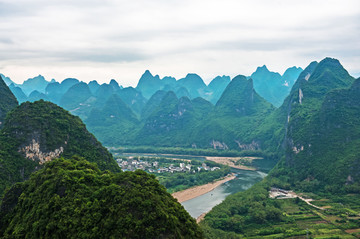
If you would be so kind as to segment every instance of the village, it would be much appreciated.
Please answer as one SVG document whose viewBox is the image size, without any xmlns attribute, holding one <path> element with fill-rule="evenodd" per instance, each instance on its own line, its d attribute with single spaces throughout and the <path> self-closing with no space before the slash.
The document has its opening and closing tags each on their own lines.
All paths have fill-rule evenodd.
<svg viewBox="0 0 360 239">
<path fill-rule="evenodd" d="M 191 161 L 177 163 L 171 162 L 173 163 L 163 163 L 156 161 L 148 161 L 137 158 L 130 157 L 128 158 L 120 158 L 116 159 L 118 164 L 123 171 L 134 171 L 138 169 L 146 171 L 150 173 L 179 173 L 177 172 L 197 173 L 202 171 L 212 171 L 219 170 L 221 167 L 208 167 L 205 162 L 200 165 L 193 165 L 190 163 Z"/>
</svg>

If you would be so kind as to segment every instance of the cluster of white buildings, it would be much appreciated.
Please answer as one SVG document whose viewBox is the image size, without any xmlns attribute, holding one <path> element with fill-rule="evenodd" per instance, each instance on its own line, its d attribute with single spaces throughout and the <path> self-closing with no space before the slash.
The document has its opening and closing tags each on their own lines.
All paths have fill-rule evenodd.
<svg viewBox="0 0 360 239">
<path fill-rule="evenodd" d="M 120 166 L 123 171 L 134 171 L 138 169 L 150 172 L 151 173 L 161 173 L 168 172 L 172 173 L 179 172 L 185 172 L 194 173 L 199 172 L 202 170 L 210 171 L 214 171 L 220 169 L 219 167 L 209 167 L 204 163 L 203 162 L 201 167 L 192 165 L 189 163 L 180 162 L 177 167 L 173 164 L 168 165 L 170 166 L 164 167 L 160 167 L 158 162 L 157 161 L 151 162 L 146 161 L 132 158 L 133 157 L 129 157 L 126 161 L 120 158 L 116 160 L 119 166 Z"/>
</svg>

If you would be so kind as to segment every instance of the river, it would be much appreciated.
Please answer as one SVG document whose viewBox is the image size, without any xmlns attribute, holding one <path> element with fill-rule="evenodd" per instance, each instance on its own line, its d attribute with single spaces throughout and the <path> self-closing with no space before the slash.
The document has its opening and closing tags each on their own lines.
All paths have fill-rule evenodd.
<svg viewBox="0 0 360 239">
<path fill-rule="evenodd" d="M 220 203 L 229 195 L 246 190 L 256 183 L 262 180 L 272 168 L 276 162 L 268 159 L 257 159 L 253 161 L 253 166 L 257 168 L 257 171 L 251 171 L 238 169 L 234 169 L 230 170 L 237 175 L 236 178 L 223 184 L 216 188 L 212 191 L 190 200 L 181 203 L 191 216 L 195 218 L 199 217 L 202 214 L 211 210 L 212 208 Z M 127 156 L 125 157 L 133 156 L 162 157 L 173 158 L 205 160 L 205 156 L 186 156 L 172 155 L 154 154 L 132 153 L 127 154 L 120 154 L 116 156 Z"/>
<path fill-rule="evenodd" d="M 216 188 L 212 191 L 190 200 L 181 203 L 191 216 L 195 218 L 199 217 L 201 214 L 209 211 L 215 206 L 223 201 L 227 196 L 238 192 L 243 191 L 249 188 L 257 182 L 261 181 L 267 174 L 263 172 L 259 171 L 249 171 L 237 169 L 233 169 L 232 171 L 237 174 L 237 177 L 233 180 L 227 182 L 223 184 Z"/>
</svg>

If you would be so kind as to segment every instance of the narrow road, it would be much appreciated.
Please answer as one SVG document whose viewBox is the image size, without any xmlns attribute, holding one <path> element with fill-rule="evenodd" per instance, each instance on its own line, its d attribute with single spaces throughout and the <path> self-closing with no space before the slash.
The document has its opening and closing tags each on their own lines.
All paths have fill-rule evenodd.
<svg viewBox="0 0 360 239">
<path fill-rule="evenodd" d="M 313 207 L 321 210 L 326 210 L 324 208 L 317 206 L 311 203 L 312 200 L 313 202 L 313 199 L 306 199 L 302 197 L 297 195 L 298 197 L 309 205 Z"/>
</svg>

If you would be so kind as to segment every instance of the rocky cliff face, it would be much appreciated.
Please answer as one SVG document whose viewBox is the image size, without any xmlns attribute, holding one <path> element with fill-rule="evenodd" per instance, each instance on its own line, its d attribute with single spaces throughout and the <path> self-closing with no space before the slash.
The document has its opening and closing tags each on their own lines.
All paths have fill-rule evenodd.
<svg viewBox="0 0 360 239">
<path fill-rule="evenodd" d="M 96 163 L 101 169 L 116 172 L 121 171 L 112 156 L 96 139 L 93 135 L 88 132 L 85 126 L 78 117 L 72 115 L 58 106 L 49 102 L 42 101 L 38 101 L 33 103 L 25 102 L 10 112 L 0 133 L 0 198 L 6 187 L 14 183 L 27 179 L 32 172 L 42 167 L 43 164 L 59 157 L 71 157 L 75 155 L 86 158 L 88 161 Z"/>
<path fill-rule="evenodd" d="M 358 86 L 359 83 L 350 76 L 337 60 L 326 58 L 315 66 L 312 71 L 305 74 L 296 83 L 288 100 L 288 114 L 286 126 L 285 149 L 285 158 L 279 164 L 280 169 L 274 170 L 274 175 L 288 178 L 290 184 L 302 190 L 324 190 L 334 192 L 344 191 L 353 192 L 359 189 L 360 175 L 354 171 L 359 170 L 359 153 L 356 149 L 360 147 L 359 139 L 360 122 L 358 118 L 360 101 Z"/>
<path fill-rule="evenodd" d="M 8 138 L 16 139 L 18 151 L 26 158 L 36 161 L 41 164 L 56 157 L 77 155 L 85 157 L 89 155 L 89 160 L 98 163 L 99 167 L 103 169 L 116 170 L 118 168 L 110 153 L 87 131 L 85 126 L 78 117 L 71 115 L 63 109 L 52 103 L 43 101 L 38 101 L 33 103 L 27 102 L 21 105 L 9 114 L 9 118 L 5 123 L 3 131 Z"/>
<path fill-rule="evenodd" d="M 64 152 L 64 148 L 61 146 L 53 151 L 46 152 L 42 152 L 40 148 L 40 143 L 34 139 L 33 139 L 31 143 L 28 145 L 23 147 L 18 151 L 23 154 L 24 154 L 25 158 L 30 160 L 39 162 L 39 164 L 43 164 L 52 160 L 52 159 L 60 157 L 60 155 Z M 66 140 L 63 144 L 67 144 Z"/>
</svg>

